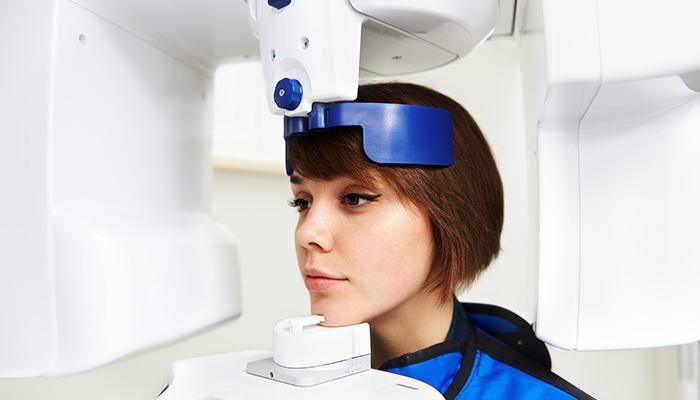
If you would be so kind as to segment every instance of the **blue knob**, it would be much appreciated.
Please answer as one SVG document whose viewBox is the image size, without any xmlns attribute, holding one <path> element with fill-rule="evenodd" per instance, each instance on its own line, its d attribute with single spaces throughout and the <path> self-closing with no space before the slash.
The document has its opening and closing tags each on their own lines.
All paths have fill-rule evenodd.
<svg viewBox="0 0 700 400">
<path fill-rule="evenodd" d="M 292 0 L 268 0 L 268 5 L 277 9 L 281 9 L 284 8 L 290 4 Z"/>
<path fill-rule="evenodd" d="M 303 89 L 301 83 L 295 79 L 285 78 L 276 83 L 274 94 L 274 100 L 278 107 L 287 110 L 293 110 L 297 108 L 301 102 L 303 95 Z"/>
</svg>

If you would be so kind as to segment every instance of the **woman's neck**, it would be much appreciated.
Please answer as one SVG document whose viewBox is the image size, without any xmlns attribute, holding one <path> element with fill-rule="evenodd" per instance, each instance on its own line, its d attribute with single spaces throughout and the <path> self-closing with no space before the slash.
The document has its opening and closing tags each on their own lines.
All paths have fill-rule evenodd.
<svg viewBox="0 0 700 400">
<path fill-rule="evenodd" d="M 404 354 L 414 352 L 419 350 L 444 341 L 446 337 L 451 324 L 453 311 L 453 303 L 451 299 L 445 302 L 440 302 L 434 294 L 422 291 L 390 311 L 370 321 L 371 333 L 372 367 L 379 368 L 384 362 Z"/>
</svg>

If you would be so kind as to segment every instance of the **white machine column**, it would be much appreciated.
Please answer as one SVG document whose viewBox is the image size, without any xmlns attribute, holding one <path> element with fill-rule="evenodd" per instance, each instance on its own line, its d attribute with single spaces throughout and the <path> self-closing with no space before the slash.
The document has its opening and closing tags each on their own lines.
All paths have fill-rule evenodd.
<svg viewBox="0 0 700 400">
<path fill-rule="evenodd" d="M 531 127 L 538 137 L 539 188 L 539 280 L 536 334 L 544 341 L 563 348 L 579 350 L 623 349 L 675 345 L 700 340 L 700 269 L 697 264 L 700 257 L 700 161 L 700 92 L 698 83 L 700 26 L 696 22 L 700 9 L 698 1 L 640 2 L 621 0 L 563 2 L 548 0 L 530 2 L 522 39 L 526 102 L 530 107 Z"/>
<path fill-rule="evenodd" d="M 241 314 L 241 303 L 235 239 L 227 228 L 212 221 L 209 210 L 211 162 L 212 73 L 166 51 L 129 30 L 69 0 L 33 1 L 9 0 L 0 4 L 0 47 L 4 52 L 0 66 L 0 188 L 0 373 L 0 377 L 43 376 L 79 372 L 185 336 Z"/>
</svg>

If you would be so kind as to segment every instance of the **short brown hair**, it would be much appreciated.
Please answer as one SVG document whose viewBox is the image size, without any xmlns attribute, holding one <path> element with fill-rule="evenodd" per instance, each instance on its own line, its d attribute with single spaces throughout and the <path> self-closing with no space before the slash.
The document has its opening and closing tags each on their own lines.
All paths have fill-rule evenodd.
<svg viewBox="0 0 700 400">
<path fill-rule="evenodd" d="M 430 222 L 434 244 L 432 265 L 426 288 L 439 294 L 440 299 L 447 300 L 458 290 L 469 287 L 499 253 L 503 218 L 503 192 L 501 179 L 488 143 L 475 121 L 463 107 L 449 97 L 423 86 L 405 83 L 382 83 L 360 86 L 356 102 L 376 102 L 413 104 L 447 109 L 452 114 L 454 138 L 454 164 L 448 167 L 378 165 L 369 160 L 363 152 L 361 130 L 357 127 L 335 127 L 333 132 L 290 138 L 287 146 L 287 158 L 294 170 L 311 179 L 329 180 L 345 175 L 371 185 L 377 174 L 394 187 L 402 198 L 409 201 L 426 214 Z"/>
</svg>

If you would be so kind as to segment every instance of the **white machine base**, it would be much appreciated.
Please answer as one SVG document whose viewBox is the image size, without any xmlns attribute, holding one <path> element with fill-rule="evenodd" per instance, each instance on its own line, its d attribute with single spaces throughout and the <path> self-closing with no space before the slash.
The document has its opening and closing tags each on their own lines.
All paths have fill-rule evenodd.
<svg viewBox="0 0 700 400">
<path fill-rule="evenodd" d="M 247 372 L 257 376 L 281 382 L 303 387 L 312 386 L 369 370 L 371 366 L 371 360 L 370 354 L 338 362 L 320 366 L 308 368 L 286 368 L 275 363 L 273 358 L 268 358 L 251 362 L 247 364 Z"/>
<path fill-rule="evenodd" d="M 444 399 L 436 389 L 420 381 L 399 375 L 372 369 L 311 387 L 296 386 L 255 376 L 246 372 L 247 363 L 270 358 L 270 352 L 256 351 L 228 353 L 174 362 L 172 367 L 173 375 L 169 386 L 156 400 L 188 400 L 203 399 L 212 400 L 281 399 L 288 400 L 301 399 L 310 400 L 319 399 L 354 400 L 363 398 L 421 400 L 440 400 Z"/>
</svg>

